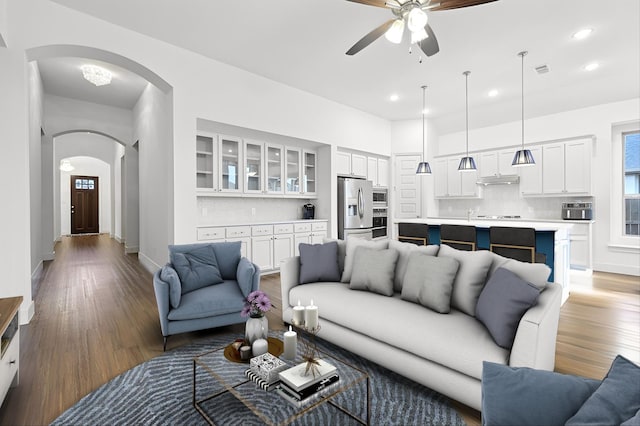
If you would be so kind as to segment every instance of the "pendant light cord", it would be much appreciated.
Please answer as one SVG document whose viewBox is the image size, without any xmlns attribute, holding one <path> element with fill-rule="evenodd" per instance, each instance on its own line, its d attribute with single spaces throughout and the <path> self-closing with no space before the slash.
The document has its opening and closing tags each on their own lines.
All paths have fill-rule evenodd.
<svg viewBox="0 0 640 426">
<path fill-rule="evenodd" d="M 465 88 L 466 110 L 466 157 L 469 157 L 468 145 L 469 135 L 468 114 L 468 77 L 470 73 L 470 71 L 466 71 L 463 73 L 465 76 Z"/>
<path fill-rule="evenodd" d="M 524 118 L 524 56 L 529 52 L 525 51 L 524 51 L 519 53 L 521 57 L 521 113 L 522 117 L 521 121 L 522 125 L 521 124 L 522 132 L 522 150 L 524 150 L 524 125 L 525 127 Z"/>
<path fill-rule="evenodd" d="M 426 162 L 425 138 L 425 106 L 426 108 L 425 99 L 425 95 L 427 86 L 422 86 L 423 91 L 422 102 L 422 130 L 423 152 L 423 161 Z"/>
</svg>

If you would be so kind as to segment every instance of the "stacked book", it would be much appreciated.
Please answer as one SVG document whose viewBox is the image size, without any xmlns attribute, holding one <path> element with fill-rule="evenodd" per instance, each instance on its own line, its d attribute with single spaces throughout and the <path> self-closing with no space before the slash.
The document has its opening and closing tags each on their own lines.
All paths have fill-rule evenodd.
<svg viewBox="0 0 640 426">
<path fill-rule="evenodd" d="M 261 388 L 268 391 L 274 388 L 279 378 L 278 374 L 287 368 L 287 364 L 278 358 L 268 353 L 250 359 L 250 368 L 245 371 L 245 375 L 254 382 Z"/>
<path fill-rule="evenodd" d="M 300 406 L 322 390 L 339 380 L 336 367 L 319 358 L 315 376 L 312 372 L 307 371 L 307 363 L 305 362 L 284 371 L 279 372 L 280 383 L 275 388 L 278 393 L 287 400 L 296 406 Z"/>
</svg>

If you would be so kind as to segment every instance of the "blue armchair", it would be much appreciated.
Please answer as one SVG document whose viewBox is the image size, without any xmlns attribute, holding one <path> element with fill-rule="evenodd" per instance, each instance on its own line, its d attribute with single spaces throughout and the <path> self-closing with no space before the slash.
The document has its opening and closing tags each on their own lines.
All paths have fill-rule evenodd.
<svg viewBox="0 0 640 426">
<path fill-rule="evenodd" d="M 162 350 L 166 350 L 167 339 L 171 335 L 191 331 L 206 329 L 244 322 L 246 319 L 240 316 L 246 296 L 259 288 L 260 271 L 258 266 L 241 256 L 241 242 L 223 242 L 215 243 L 176 245 L 169 245 L 170 263 L 154 273 L 153 280 L 162 334 L 164 339 Z"/>
</svg>

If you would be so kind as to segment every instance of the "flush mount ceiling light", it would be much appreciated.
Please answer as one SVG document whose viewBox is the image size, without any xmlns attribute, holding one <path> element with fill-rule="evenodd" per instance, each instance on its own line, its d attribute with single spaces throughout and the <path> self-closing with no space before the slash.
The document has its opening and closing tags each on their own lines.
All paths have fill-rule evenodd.
<svg viewBox="0 0 640 426">
<path fill-rule="evenodd" d="M 93 65 L 83 65 L 81 68 L 84 78 L 96 86 L 101 86 L 110 84 L 112 79 L 112 73 L 109 71 L 101 67 Z"/>
<path fill-rule="evenodd" d="M 62 160 L 60 164 L 59 169 L 62 171 L 69 172 L 74 170 L 74 168 L 71 164 L 69 160 Z"/>
<path fill-rule="evenodd" d="M 468 77 L 471 71 L 466 71 L 462 74 L 465 76 L 465 88 L 466 110 L 466 156 L 461 159 L 458 167 L 458 171 L 464 172 L 471 171 L 476 171 L 477 169 L 474 158 L 469 155 L 469 137 L 468 114 Z"/>
<path fill-rule="evenodd" d="M 422 134 L 423 156 L 423 161 L 419 163 L 416 172 L 417 175 L 430 175 L 432 172 L 429 163 L 427 162 L 426 149 L 425 117 L 426 112 L 425 101 L 425 95 L 427 86 L 422 86 L 422 120 Z"/>
<path fill-rule="evenodd" d="M 389 100 L 393 102 L 396 102 L 399 98 L 400 97 L 396 94 L 392 94 L 391 96 L 390 94 Z"/>
<path fill-rule="evenodd" d="M 489 97 L 496 97 L 499 93 L 497 89 L 493 89 L 489 91 L 488 94 Z"/>
<path fill-rule="evenodd" d="M 522 149 L 517 151 L 516 152 L 513 159 L 512 164 L 513 167 L 530 166 L 535 165 L 535 161 L 532 154 L 530 150 L 524 148 L 524 81 L 524 56 L 526 56 L 528 52 L 527 51 L 523 51 L 518 53 L 521 58 L 522 65 L 521 68 L 522 96 L 521 110 L 522 114 Z"/>
<path fill-rule="evenodd" d="M 587 71 L 592 71 L 596 70 L 599 66 L 600 65 L 596 62 L 588 64 L 583 68 Z"/>
<path fill-rule="evenodd" d="M 573 38 L 577 40 L 581 40 L 587 38 L 593 31 L 594 30 L 590 28 L 586 28 L 578 31 L 572 35 L 572 39 Z"/>
</svg>

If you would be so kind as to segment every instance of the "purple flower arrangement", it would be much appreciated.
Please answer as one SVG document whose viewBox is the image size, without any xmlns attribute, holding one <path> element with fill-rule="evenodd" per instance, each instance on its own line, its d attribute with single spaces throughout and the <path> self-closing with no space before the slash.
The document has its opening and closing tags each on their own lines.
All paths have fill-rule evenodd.
<svg viewBox="0 0 640 426">
<path fill-rule="evenodd" d="M 260 317 L 270 310 L 272 306 L 271 302 L 269 298 L 264 292 L 258 290 L 250 293 L 247 297 L 243 308 L 241 312 L 241 317 Z"/>
</svg>

